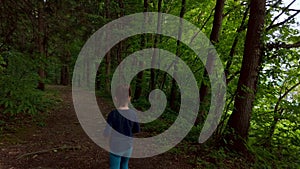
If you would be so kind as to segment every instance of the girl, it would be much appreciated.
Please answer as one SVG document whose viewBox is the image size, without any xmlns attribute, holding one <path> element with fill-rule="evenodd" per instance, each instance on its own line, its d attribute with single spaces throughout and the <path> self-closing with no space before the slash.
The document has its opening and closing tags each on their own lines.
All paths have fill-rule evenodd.
<svg viewBox="0 0 300 169">
<path fill-rule="evenodd" d="M 130 87 L 125 85 L 121 85 L 117 87 L 114 95 L 114 99 L 116 100 L 118 108 L 110 112 L 107 119 L 107 125 L 104 131 L 104 137 L 110 137 L 110 152 L 109 157 L 110 165 L 110 169 L 128 169 L 129 158 L 132 152 L 133 141 L 132 136 L 133 138 L 133 133 L 137 133 L 140 132 L 140 128 L 139 124 L 137 120 L 136 112 L 128 107 L 131 98 L 131 94 Z M 121 115 L 121 113 L 134 120 L 135 122 L 128 119 Z M 128 91 L 128 96 L 127 94 Z"/>
</svg>

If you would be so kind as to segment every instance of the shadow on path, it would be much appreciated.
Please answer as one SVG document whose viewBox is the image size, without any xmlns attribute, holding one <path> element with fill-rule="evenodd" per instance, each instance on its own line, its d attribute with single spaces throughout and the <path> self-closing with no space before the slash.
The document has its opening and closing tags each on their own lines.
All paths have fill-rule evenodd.
<svg viewBox="0 0 300 169">
<path fill-rule="evenodd" d="M 25 126 L 20 126 L 20 129 L 14 132 L 7 132 L 2 136 L 0 138 L 0 169 L 83 169 L 109 169 L 108 152 L 96 145 L 85 133 L 82 129 L 78 121 L 72 104 L 71 87 L 57 86 L 48 86 L 49 89 L 58 91 L 62 101 L 59 106 L 49 113 L 45 122 L 46 126 L 42 127 L 37 126 L 34 124 L 29 124 Z M 168 153 L 165 153 L 161 155 L 153 157 L 141 159 L 130 159 L 129 168 L 132 169 L 168 169 L 181 168 L 186 169 L 193 168 L 184 160 L 180 160 L 180 156 Z M 108 113 L 113 108 L 112 104 L 107 101 L 99 99 L 98 104 L 102 112 Z"/>
</svg>

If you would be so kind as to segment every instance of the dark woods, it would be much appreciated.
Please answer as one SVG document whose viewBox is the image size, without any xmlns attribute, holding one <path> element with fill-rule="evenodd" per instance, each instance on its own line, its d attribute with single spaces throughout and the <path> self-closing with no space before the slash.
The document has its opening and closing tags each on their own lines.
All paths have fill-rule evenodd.
<svg viewBox="0 0 300 169">
<path fill-rule="evenodd" d="M 181 0 L 175 1 L 159 0 L 155 1 L 151 0 L 107 0 L 95 1 L 27 0 L 18 1 L 8 0 L 0 0 L 0 128 L 8 121 L 21 114 L 38 114 L 47 110 L 53 102 L 53 98 L 47 96 L 46 85 L 71 85 L 72 71 L 78 55 L 85 42 L 94 32 L 107 23 L 123 16 L 140 12 L 163 12 L 181 17 L 199 27 L 214 45 L 223 63 L 227 86 L 227 95 L 225 108 L 221 120 L 215 133 L 204 146 L 208 145 L 215 149 L 220 148 L 227 152 L 234 152 L 243 156 L 251 157 L 254 167 L 265 165 L 264 167 L 293 168 L 299 167 L 300 137 L 299 123 L 300 97 L 299 60 L 300 56 L 299 25 L 299 19 L 300 7 L 295 0 L 291 1 L 241 0 L 219 0 L 213 1 Z M 159 48 L 167 50 L 179 56 L 191 69 L 197 81 L 200 93 L 200 107 L 199 114 L 194 127 L 186 139 L 188 145 L 197 144 L 198 137 L 209 110 L 211 91 L 209 71 L 203 67 L 216 64 L 208 52 L 206 63 L 202 63 L 195 54 L 186 45 L 175 39 L 161 35 L 149 34 L 141 34 L 126 39 L 120 42 L 109 51 L 98 68 L 96 83 L 96 90 L 100 97 L 106 97 L 110 95 L 110 85 L 112 76 L 116 68 L 126 56 L 142 49 L 151 48 Z M 168 105 L 163 115 L 158 119 L 142 127 L 154 133 L 161 133 L 175 121 L 180 105 L 180 90 L 175 80 L 168 73 L 154 69 L 150 69 L 139 72 L 131 83 L 133 105 L 138 109 L 145 110 L 149 109 L 148 94 L 155 89 L 160 89 L 165 92 L 168 101 Z M 136 59 L 132 66 L 145 64 L 140 60 Z M 174 61 L 171 65 L 178 72 L 178 62 Z M 159 56 L 154 54 L 151 58 L 154 62 Z M 200 153 L 196 152 L 196 159 L 200 159 Z M 201 162 L 200 166 L 209 166 Z M 104 38 L 110 39 L 109 35 Z"/>
</svg>

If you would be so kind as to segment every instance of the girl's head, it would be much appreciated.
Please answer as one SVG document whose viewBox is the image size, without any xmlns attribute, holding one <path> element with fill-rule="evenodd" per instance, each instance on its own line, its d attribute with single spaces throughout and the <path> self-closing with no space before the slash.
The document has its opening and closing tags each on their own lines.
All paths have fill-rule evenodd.
<svg viewBox="0 0 300 169">
<path fill-rule="evenodd" d="M 131 96 L 131 91 L 129 86 L 127 85 L 118 85 L 116 89 L 114 95 L 115 100 L 116 98 L 117 106 L 121 107 L 123 106 L 127 106 L 128 102 L 129 103 Z"/>
</svg>

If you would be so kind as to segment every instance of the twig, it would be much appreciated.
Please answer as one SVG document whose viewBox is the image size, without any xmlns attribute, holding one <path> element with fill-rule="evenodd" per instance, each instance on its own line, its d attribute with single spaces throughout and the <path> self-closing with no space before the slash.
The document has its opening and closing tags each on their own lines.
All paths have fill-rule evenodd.
<svg viewBox="0 0 300 169">
<path fill-rule="evenodd" d="M 290 16 L 286 19 L 283 21 L 273 25 L 271 25 L 266 28 L 266 32 L 267 32 L 276 27 L 283 25 L 292 19 L 297 15 L 300 13 L 300 11 L 297 11 L 297 12 Z"/>
<path fill-rule="evenodd" d="M 267 44 L 267 49 L 271 50 L 273 49 L 277 49 L 277 50 L 281 48 L 289 49 L 292 48 L 299 48 L 300 46 L 300 41 L 298 42 L 297 42 L 293 44 L 287 44 L 283 42 L 273 43 L 271 43 Z"/>
<path fill-rule="evenodd" d="M 276 20 L 281 16 L 285 13 L 284 12 L 288 10 L 289 8 L 296 0 L 293 0 L 289 5 L 282 10 L 280 14 L 275 17 L 272 21 L 270 25 L 273 25 Z"/>
<path fill-rule="evenodd" d="M 42 150 L 34 152 L 26 153 L 17 157 L 17 161 L 18 160 L 27 156 L 35 155 L 40 154 L 42 154 L 54 151 L 61 150 L 68 150 L 73 149 L 71 150 L 81 149 L 81 146 L 74 146 L 76 147 L 72 146 L 68 146 L 64 145 L 65 146 L 54 148 L 49 149 L 45 150 Z"/>
</svg>

